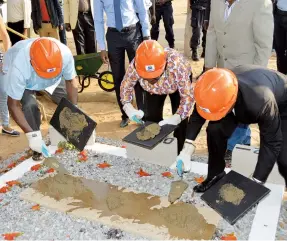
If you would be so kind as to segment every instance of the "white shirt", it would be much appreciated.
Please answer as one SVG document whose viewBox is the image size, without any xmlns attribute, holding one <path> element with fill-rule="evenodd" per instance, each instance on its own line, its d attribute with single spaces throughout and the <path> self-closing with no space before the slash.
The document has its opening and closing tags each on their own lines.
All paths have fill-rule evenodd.
<svg viewBox="0 0 287 241">
<path fill-rule="evenodd" d="M 16 22 L 23 21 L 24 19 L 24 28 L 30 28 L 31 18 L 31 0 L 8 0 L 7 3 L 7 22 L 15 23 Z"/>
<path fill-rule="evenodd" d="M 226 7 L 225 8 L 225 13 L 224 18 L 226 22 L 231 13 L 233 9 L 237 2 L 239 2 L 239 0 L 237 0 L 230 6 L 229 7 L 229 2 L 226 0 L 225 3 Z"/>
<path fill-rule="evenodd" d="M 282 11 L 287 11 L 287 0 L 278 0 L 277 3 L 278 10 L 279 9 Z"/>
</svg>

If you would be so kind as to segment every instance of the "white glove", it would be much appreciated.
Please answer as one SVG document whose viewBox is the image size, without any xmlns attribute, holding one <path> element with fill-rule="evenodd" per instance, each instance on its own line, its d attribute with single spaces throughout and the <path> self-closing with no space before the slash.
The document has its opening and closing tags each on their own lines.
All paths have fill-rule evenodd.
<svg viewBox="0 0 287 241">
<path fill-rule="evenodd" d="M 173 125 L 177 125 L 181 123 L 181 119 L 180 115 L 176 114 L 175 114 L 169 118 L 166 119 L 161 121 L 157 124 L 159 124 L 159 126 L 168 125 L 166 124 Z"/>
<path fill-rule="evenodd" d="M 134 121 L 139 124 L 141 124 L 142 122 L 141 118 L 142 119 L 144 115 L 144 112 L 141 110 L 137 110 L 133 107 L 131 103 L 128 103 L 123 106 L 123 109 L 129 118 L 130 120 Z"/>
<path fill-rule="evenodd" d="M 189 140 L 186 140 L 183 148 L 179 155 L 177 157 L 176 162 L 173 163 L 170 168 L 174 170 L 177 168 L 177 163 L 180 159 L 183 163 L 183 171 L 186 172 L 190 172 L 192 163 L 191 161 L 191 157 L 193 154 L 195 150 L 195 146 L 193 141 Z"/>
<path fill-rule="evenodd" d="M 26 136 L 27 138 L 29 143 L 29 147 L 34 151 L 39 152 L 37 153 L 42 153 L 42 149 L 43 141 L 42 136 L 40 131 L 35 131 L 27 133 L 26 132 Z"/>
</svg>

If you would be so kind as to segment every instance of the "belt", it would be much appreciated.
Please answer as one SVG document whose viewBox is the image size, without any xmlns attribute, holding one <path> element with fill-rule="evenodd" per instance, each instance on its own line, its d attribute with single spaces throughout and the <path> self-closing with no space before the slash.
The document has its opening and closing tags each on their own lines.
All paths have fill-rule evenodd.
<svg viewBox="0 0 287 241">
<path fill-rule="evenodd" d="M 42 21 L 42 23 L 51 23 L 51 21 Z"/>
<path fill-rule="evenodd" d="M 112 27 L 108 27 L 108 30 L 115 32 L 122 32 L 122 33 L 131 31 L 132 30 L 136 29 L 138 23 L 136 24 L 134 24 L 127 27 L 125 27 L 120 31 L 119 31 L 115 28 Z"/>
<path fill-rule="evenodd" d="M 80 12 L 80 10 L 78 13 L 83 15 L 90 14 L 91 14 L 91 11 Z"/>
<path fill-rule="evenodd" d="M 283 11 L 277 8 L 276 9 L 276 14 L 283 15 L 287 16 L 287 11 Z"/>
</svg>

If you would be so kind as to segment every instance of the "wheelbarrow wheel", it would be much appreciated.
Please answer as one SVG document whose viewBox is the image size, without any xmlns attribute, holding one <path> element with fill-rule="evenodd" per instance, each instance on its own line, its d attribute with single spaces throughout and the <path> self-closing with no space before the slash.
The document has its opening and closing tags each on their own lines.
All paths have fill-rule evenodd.
<svg viewBox="0 0 287 241">
<path fill-rule="evenodd" d="M 108 92 L 111 92 L 115 90 L 115 86 L 113 77 L 112 72 L 108 71 L 105 71 L 101 73 L 98 78 L 98 83 L 100 87 L 104 90 Z"/>
</svg>

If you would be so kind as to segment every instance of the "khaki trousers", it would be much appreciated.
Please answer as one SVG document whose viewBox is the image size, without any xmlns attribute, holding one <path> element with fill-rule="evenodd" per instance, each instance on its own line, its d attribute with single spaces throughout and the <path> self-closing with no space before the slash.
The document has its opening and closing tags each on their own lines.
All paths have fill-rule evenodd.
<svg viewBox="0 0 287 241">
<path fill-rule="evenodd" d="M 42 23 L 42 28 L 39 29 L 39 33 L 40 37 L 51 37 L 59 40 L 59 32 L 58 28 L 53 28 L 51 24 L 52 23 Z"/>
</svg>

